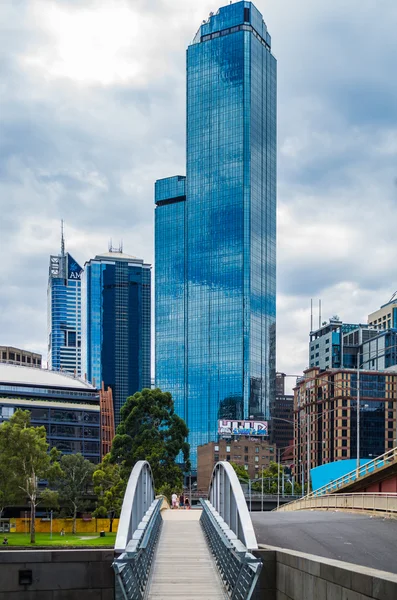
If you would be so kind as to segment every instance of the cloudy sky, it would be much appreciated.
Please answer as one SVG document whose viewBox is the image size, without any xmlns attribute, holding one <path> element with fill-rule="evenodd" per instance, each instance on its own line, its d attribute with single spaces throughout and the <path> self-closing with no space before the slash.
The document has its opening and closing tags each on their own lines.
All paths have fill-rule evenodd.
<svg viewBox="0 0 397 600">
<path fill-rule="evenodd" d="M 185 172 L 185 50 L 203 19 L 220 6 L 213 0 L 0 0 L 0 342 L 46 353 L 46 294 L 49 254 L 59 252 L 60 219 L 64 218 L 67 248 L 80 263 L 107 249 L 109 239 L 124 241 L 124 251 L 153 261 L 153 185 L 154 179 Z M 306 367 L 311 298 L 322 298 L 324 319 L 337 314 L 344 320 L 366 322 L 367 314 L 388 300 L 397 287 L 396 267 L 397 179 L 397 0 L 256 0 L 272 35 L 273 51 L 278 60 L 278 369 L 293 374 Z"/>
</svg>

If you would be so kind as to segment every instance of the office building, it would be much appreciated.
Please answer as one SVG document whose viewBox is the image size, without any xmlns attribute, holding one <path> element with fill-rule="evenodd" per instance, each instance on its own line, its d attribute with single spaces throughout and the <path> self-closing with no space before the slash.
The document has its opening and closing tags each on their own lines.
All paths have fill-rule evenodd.
<svg viewBox="0 0 397 600">
<path fill-rule="evenodd" d="M 315 367 L 305 371 L 302 379 L 298 380 L 294 393 L 294 434 L 295 444 L 294 459 L 296 472 L 301 476 L 302 467 L 306 475 L 309 460 L 309 467 L 313 468 L 330 462 L 357 458 L 357 370 L 335 369 L 323 371 Z M 360 459 L 370 459 L 382 454 L 396 445 L 397 372 L 388 371 L 360 371 L 360 416 L 359 423 Z"/>
<path fill-rule="evenodd" d="M 65 246 L 62 230 L 61 250 L 60 254 L 51 256 L 50 260 L 47 296 L 48 352 L 47 360 L 49 369 L 56 371 L 63 371 L 77 375 L 81 375 L 81 279 L 82 269 L 70 254 L 65 252 Z"/>
<path fill-rule="evenodd" d="M 293 423 L 294 417 L 294 398 L 293 394 L 286 394 L 285 389 L 285 381 L 286 375 L 283 373 L 276 373 L 276 393 L 275 398 L 271 399 L 270 406 L 270 439 L 272 444 L 283 450 L 292 449 L 293 445 L 294 431 Z"/>
<path fill-rule="evenodd" d="M 388 328 L 388 329 L 380 331 L 375 331 L 375 335 L 361 344 L 359 349 L 360 365 L 363 369 L 380 371 L 388 369 L 391 369 L 397 365 L 397 329 Z"/>
<path fill-rule="evenodd" d="M 356 366 L 358 346 L 376 333 L 370 329 L 369 325 L 343 323 L 338 317 L 330 318 L 329 323 L 325 323 L 317 330 L 310 332 L 309 357 L 309 367 L 319 367 L 320 369 L 339 368 L 351 368 Z M 354 336 L 347 335 L 355 331 Z"/>
<path fill-rule="evenodd" d="M 86 458 L 96 463 L 100 461 L 101 456 L 100 451 L 101 428 L 99 396 L 98 390 L 88 383 L 80 379 L 67 374 L 41 369 L 34 369 L 23 366 L 17 366 L 6 364 L 0 364 L 0 423 L 10 418 L 17 409 L 30 410 L 32 425 L 44 426 L 47 433 L 47 438 L 50 448 L 54 447 L 66 454 L 81 453 Z"/>
<path fill-rule="evenodd" d="M 23 366 L 41 368 L 42 364 L 42 355 L 40 354 L 28 351 L 18 348 L 7 346 L 0 346 L 0 363 L 5 363 Z"/>
<path fill-rule="evenodd" d="M 277 454 L 276 447 L 266 439 L 254 439 L 247 437 L 242 437 L 234 440 L 219 439 L 217 442 L 211 442 L 198 447 L 197 452 L 197 489 L 203 491 L 207 491 L 208 489 L 213 469 L 216 463 L 220 461 L 228 461 L 244 467 L 247 472 L 250 479 L 258 477 L 262 470 L 269 467 L 271 461 L 277 462 Z"/>
<path fill-rule="evenodd" d="M 97 256 L 86 263 L 82 280 L 83 350 L 83 371 L 93 385 L 107 390 L 111 387 L 116 427 L 120 421 L 120 410 L 129 396 L 142 389 L 151 387 L 150 361 L 151 357 L 151 266 L 140 259 L 117 250 L 112 249 Z"/>
<path fill-rule="evenodd" d="M 268 418 L 275 377 L 276 263 L 276 61 L 271 52 L 271 39 L 261 15 L 252 3 L 243 1 L 222 7 L 202 24 L 187 52 L 187 175 L 157 181 L 155 189 L 156 325 L 156 385 L 173 394 L 178 414 L 187 421 L 193 468 L 197 463 L 197 446 L 216 440 L 218 418 Z"/>
<path fill-rule="evenodd" d="M 381 308 L 376 311 L 372 313 L 368 316 L 368 324 L 373 328 L 379 331 L 384 330 L 393 329 L 397 329 L 397 292 L 395 292 L 389 302 L 381 306 Z"/>
</svg>

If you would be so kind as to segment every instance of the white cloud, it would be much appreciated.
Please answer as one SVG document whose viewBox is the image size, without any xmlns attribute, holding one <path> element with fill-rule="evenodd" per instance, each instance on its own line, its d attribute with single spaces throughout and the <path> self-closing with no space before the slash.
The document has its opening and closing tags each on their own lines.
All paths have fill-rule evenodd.
<svg viewBox="0 0 397 600">
<path fill-rule="evenodd" d="M 0 51 L 3 57 L 0 67 L 0 205 L 1 209 L 0 322 L 1 342 L 29 347 L 46 353 L 46 292 L 49 255 L 59 247 L 59 220 L 65 218 L 68 249 L 80 263 L 107 248 L 108 241 L 123 239 L 125 251 L 153 261 L 153 185 L 156 178 L 185 172 L 185 50 L 203 19 L 219 7 L 211 0 L 4 0 L 0 4 Z M 307 366 L 307 344 L 310 325 L 310 298 L 322 297 L 324 318 L 336 313 L 347 321 L 366 321 L 366 315 L 388 299 L 397 286 L 394 274 L 396 261 L 397 173 L 397 85 L 394 75 L 397 46 L 395 27 L 397 8 L 396 0 L 323 0 L 267 0 L 257 0 L 273 39 L 273 50 L 278 60 L 279 135 L 278 222 L 278 368 L 294 375 Z"/>
</svg>

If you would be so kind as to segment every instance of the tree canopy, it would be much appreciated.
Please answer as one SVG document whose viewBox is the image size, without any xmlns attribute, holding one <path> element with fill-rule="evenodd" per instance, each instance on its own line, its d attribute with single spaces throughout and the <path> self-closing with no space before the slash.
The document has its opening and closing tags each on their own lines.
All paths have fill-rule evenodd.
<svg viewBox="0 0 397 600">
<path fill-rule="evenodd" d="M 70 511 L 73 518 L 73 523 L 72 532 L 76 534 L 76 521 L 78 511 L 84 510 L 87 505 L 87 494 L 89 486 L 92 485 L 92 476 L 96 466 L 79 453 L 76 454 L 67 454 L 63 455 L 60 461 L 60 473 L 53 481 L 55 487 L 58 492 L 60 504 Z"/>
<path fill-rule="evenodd" d="M 97 506 L 93 514 L 96 517 L 109 517 L 110 521 L 110 531 L 112 531 L 113 520 L 120 516 L 126 485 L 126 481 L 122 476 L 121 467 L 119 464 L 110 462 L 110 453 L 103 458 L 103 462 L 99 464 L 93 474 L 94 491 L 97 496 Z"/>
<path fill-rule="evenodd" d="M 188 429 L 184 420 L 175 413 L 173 400 L 170 392 L 164 392 L 158 389 L 144 389 L 128 398 L 121 410 L 121 422 L 117 429 L 117 433 L 113 441 L 111 452 L 111 461 L 121 464 L 123 468 L 123 475 L 126 479 L 135 463 L 140 460 L 147 460 L 151 466 L 157 491 L 166 484 L 176 488 L 181 488 L 183 480 L 182 469 L 176 464 L 178 457 L 185 472 L 191 469 L 189 457 L 190 447 L 186 440 L 188 433 Z"/>
<path fill-rule="evenodd" d="M 35 518 L 36 508 L 39 501 L 39 490 L 38 485 L 40 479 L 48 479 L 52 477 L 54 472 L 58 470 L 59 466 L 56 459 L 58 455 L 56 451 L 48 453 L 49 445 L 46 440 L 46 431 L 44 426 L 38 427 L 31 426 L 29 410 L 22 411 L 18 409 L 9 421 L 3 423 L 0 427 L 0 445 L 2 452 L 1 462 L 6 461 L 9 467 L 9 477 L 14 483 L 14 478 L 19 491 L 24 497 L 28 497 L 31 510 L 31 528 L 30 533 L 31 543 L 35 543 Z"/>
</svg>

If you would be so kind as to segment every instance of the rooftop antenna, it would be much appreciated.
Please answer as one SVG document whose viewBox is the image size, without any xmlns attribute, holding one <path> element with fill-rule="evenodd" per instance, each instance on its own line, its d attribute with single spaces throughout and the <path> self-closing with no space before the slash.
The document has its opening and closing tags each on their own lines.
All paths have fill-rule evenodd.
<svg viewBox="0 0 397 600">
<path fill-rule="evenodd" d="M 64 230 L 64 222 L 62 218 L 61 223 L 61 256 L 64 257 L 65 255 L 65 249 Z"/>
<path fill-rule="evenodd" d="M 111 238 L 108 244 L 108 251 L 111 252 L 112 252 L 112 240 Z"/>
</svg>

